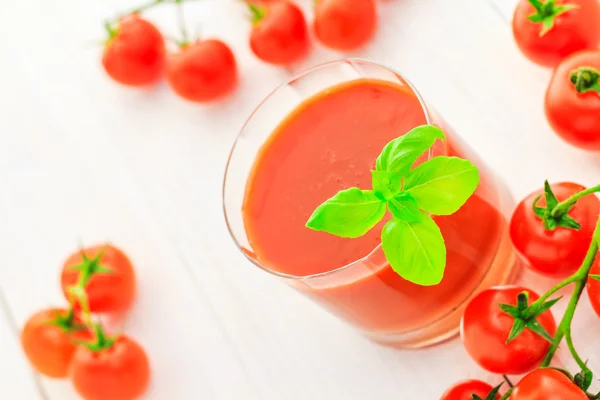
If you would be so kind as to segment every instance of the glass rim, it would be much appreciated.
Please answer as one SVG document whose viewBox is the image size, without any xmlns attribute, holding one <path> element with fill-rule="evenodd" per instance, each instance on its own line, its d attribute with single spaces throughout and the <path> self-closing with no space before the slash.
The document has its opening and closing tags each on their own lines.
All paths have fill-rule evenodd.
<svg viewBox="0 0 600 400">
<path fill-rule="evenodd" d="M 303 70 L 284 82 L 276 86 L 253 110 L 244 123 L 236 136 L 235 140 L 229 152 L 223 178 L 222 191 L 222 206 L 228 233 L 238 249 L 251 263 L 270 274 L 289 280 L 298 281 L 317 279 L 336 274 L 362 263 L 371 258 L 380 251 L 382 245 L 381 243 L 366 255 L 351 262 L 329 271 L 306 275 L 297 275 L 281 272 L 268 267 L 249 255 L 247 250 L 239 241 L 231 226 L 226 203 L 226 194 L 229 170 L 238 142 L 244 133 L 249 123 L 257 113 L 271 97 L 287 86 L 291 84 L 295 81 L 322 69 L 330 67 L 337 64 L 348 64 L 357 63 L 368 64 L 385 69 L 399 77 L 408 86 L 419 102 L 427 124 L 432 126 L 432 118 L 429 110 L 423 98 L 411 81 L 394 69 L 382 64 L 362 58 L 345 58 L 322 63 L 317 65 Z"/>
</svg>

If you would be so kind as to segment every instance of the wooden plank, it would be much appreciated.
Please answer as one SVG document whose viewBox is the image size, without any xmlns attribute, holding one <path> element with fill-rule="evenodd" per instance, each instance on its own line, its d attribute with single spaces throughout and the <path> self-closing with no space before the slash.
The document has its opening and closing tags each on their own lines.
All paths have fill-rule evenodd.
<svg viewBox="0 0 600 400">
<path fill-rule="evenodd" d="M 13 317 L 6 301 L 1 285 L 0 286 L 0 341 L 1 345 L 0 358 L 0 398 L 5 399 L 18 398 L 21 400 L 49 400 L 38 380 L 32 373 L 28 366 L 25 358 L 22 353 L 20 344 L 15 333 L 17 328 Z"/>
<path fill-rule="evenodd" d="M 181 102 L 163 85 L 152 91 L 140 92 L 116 87 L 103 76 L 95 49 L 83 51 L 83 42 L 103 36 L 98 22 L 115 10 L 136 2 L 110 0 L 102 2 L 69 0 L 61 2 L 25 1 L 10 3 L 3 27 L 20 33 L 18 42 L 0 41 L 15 60 L 0 82 L 10 96 L 0 96 L 0 105 L 8 117 L 0 132 L 19 132 L 14 135 L 0 135 L 0 149 L 10 149 L 9 158 L 0 160 L 0 180 L 14 190 L 4 194 L 0 218 L 10 230 L 2 235 L 0 245 L 10 264 L 20 267 L 2 271 L 1 282 L 8 281 L 7 299 L 20 323 L 34 309 L 61 299 L 54 282 L 61 258 L 73 248 L 77 240 L 111 240 L 125 247 L 141 270 L 142 297 L 126 328 L 147 345 L 156 364 L 152 399 L 202 397 L 211 399 L 359 399 L 397 395 L 436 399 L 447 385 L 462 378 L 487 376 L 468 358 L 458 340 L 424 351 L 394 351 L 373 346 L 311 303 L 248 264 L 229 240 L 221 212 L 220 186 L 227 152 L 246 116 L 274 86 L 306 66 L 341 57 L 317 46 L 307 61 L 288 71 L 271 68 L 252 58 L 246 42 L 248 27 L 243 6 L 233 1 L 197 2 L 187 8 L 188 21 L 201 26 L 203 35 L 221 37 L 233 45 L 243 74 L 240 90 L 234 97 L 216 105 L 200 107 Z M 363 51 L 344 56 L 362 56 L 390 65 L 408 76 L 463 137 L 508 181 L 515 196 L 521 196 L 540 185 L 543 179 L 577 179 L 586 184 L 594 183 L 598 166 L 592 157 L 570 148 L 553 135 L 544 120 L 541 104 L 549 72 L 531 65 L 516 49 L 507 22 L 507 6 L 500 12 L 488 2 L 468 0 L 405 0 L 381 5 L 381 29 L 375 42 Z M 176 35 L 173 16 L 168 11 L 149 14 L 171 35 Z M 67 387 L 44 382 L 53 399 L 67 399 L 73 394 Z M 25 15 L 35 30 L 22 32 Z M 589 310 L 584 310 L 580 324 L 590 324 Z"/>
<path fill-rule="evenodd" d="M 519 0 L 487 0 L 493 7 L 497 11 L 504 17 L 507 22 L 512 21 L 512 17 L 516 6 Z"/>
<path fill-rule="evenodd" d="M 3 258 L 0 280 L 5 285 L 7 301 L 19 325 L 35 310 L 53 304 L 64 304 L 58 286 L 59 267 L 65 256 L 77 247 L 79 241 L 86 243 L 109 240 L 123 248 L 131 257 L 139 272 L 139 300 L 123 328 L 146 347 L 152 361 L 154 380 L 148 399 L 189 398 L 190 394 L 212 399 L 255 398 L 254 388 L 212 309 L 195 287 L 189 275 L 189 267 L 148 206 L 148 196 L 139 190 L 123 154 L 109 139 L 105 126 L 94 122 L 101 114 L 87 121 L 85 113 L 79 113 L 81 105 L 90 106 L 89 102 L 80 103 L 72 97 L 69 88 L 79 88 L 74 74 L 60 95 L 48 90 L 46 83 L 53 86 L 52 68 L 62 68 L 68 75 L 73 72 L 65 61 L 69 59 L 69 47 L 65 53 L 51 54 L 55 46 L 43 42 L 32 51 L 33 58 L 23 46 L 46 28 L 49 42 L 58 39 L 49 23 L 55 4 L 35 4 L 31 2 L 11 5 L 10 15 L 25 15 L 31 6 L 40 7 L 33 18 L 39 29 L 19 43 L 4 43 L 15 62 L 8 66 L 0 80 L 3 90 L 11 96 L 0 96 L 3 113 L 0 129 L 0 147 L 7 152 L 0 160 L 0 182 L 11 190 L 2 191 L 0 217 L 5 228 L 0 231 L 0 246 Z M 69 400 L 77 398 L 67 384 L 44 380 L 43 384 L 51 399 Z M 14 23 L 7 22 L 6 27 L 12 27 Z"/>
</svg>

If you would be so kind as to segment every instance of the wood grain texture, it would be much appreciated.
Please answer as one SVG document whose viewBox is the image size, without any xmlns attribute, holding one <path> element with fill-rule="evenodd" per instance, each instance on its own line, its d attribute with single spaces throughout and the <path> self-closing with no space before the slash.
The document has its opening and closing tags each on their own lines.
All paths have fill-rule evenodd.
<svg viewBox="0 0 600 400">
<path fill-rule="evenodd" d="M 514 0 L 390 0 L 381 4 L 381 28 L 374 43 L 360 52 L 343 55 L 315 47 L 308 60 L 288 71 L 266 66 L 251 56 L 246 42 L 249 26 L 243 5 L 233 1 L 199 1 L 186 7 L 187 20 L 205 36 L 217 36 L 231 44 L 238 58 L 243 79 L 237 95 L 221 103 L 202 108 L 182 102 L 163 85 L 149 91 L 132 91 L 116 86 L 105 77 L 98 62 L 100 47 L 92 41 L 102 38 L 100 20 L 136 1 L 108 0 L 23 0 L 4 4 L 0 19 L 4 30 L 15 34 L 0 37 L 0 51 L 4 60 L 0 76 L 0 184 L 0 222 L 0 283 L 8 308 L 19 326 L 36 308 L 62 303 L 57 281 L 61 261 L 82 242 L 87 244 L 109 240 L 129 253 L 140 273 L 140 297 L 134 311 L 121 327 L 148 347 L 155 376 L 147 400 L 324 399 L 436 399 L 451 382 L 470 377 L 487 377 L 466 355 L 458 339 L 425 351 L 394 351 L 371 344 L 322 310 L 247 263 L 228 237 L 221 211 L 221 182 L 227 154 L 238 130 L 255 106 L 277 85 L 305 67 L 346 56 L 359 56 L 386 64 L 406 74 L 436 108 L 508 184 L 517 198 L 540 186 L 544 179 L 597 183 L 600 159 L 567 146 L 548 129 L 541 103 L 550 72 L 525 61 L 514 44 L 508 23 Z M 9 374 L 0 378 L 0 398 L 40 399 L 22 357 L 14 331 L 1 324 L 0 368 Z M 577 316 L 576 339 L 594 366 L 600 364 L 592 339 L 600 327 L 585 301 Z M 51 400 L 77 399 L 67 383 L 41 380 L 42 389 Z M 176 35 L 174 12 L 167 8 L 147 14 L 171 35 Z M 540 288 L 551 283 L 527 275 L 524 279 Z M 7 321 L 0 312 L 0 324 Z"/>
</svg>

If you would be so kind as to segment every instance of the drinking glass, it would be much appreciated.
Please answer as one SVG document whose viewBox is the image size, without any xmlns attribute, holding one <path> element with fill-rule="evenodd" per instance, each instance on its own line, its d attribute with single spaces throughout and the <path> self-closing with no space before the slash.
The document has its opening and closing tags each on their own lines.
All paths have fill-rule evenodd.
<svg viewBox="0 0 600 400">
<path fill-rule="evenodd" d="M 328 63 L 309 69 L 276 89 L 255 110 L 244 125 L 230 153 L 223 188 L 223 204 L 227 225 L 233 241 L 250 262 L 312 299 L 372 340 L 383 344 L 402 348 L 427 346 L 451 337 L 458 332 L 461 315 L 469 300 L 480 291 L 491 286 L 513 282 L 519 268 L 508 237 L 507 218 L 514 204 L 504 185 L 448 124 L 426 103 L 413 85 L 404 77 L 391 69 L 373 62 L 352 59 Z M 425 122 L 439 127 L 445 132 L 446 140 L 436 142 L 425 158 L 441 155 L 457 156 L 471 160 L 480 170 L 481 182 L 475 193 L 460 210 L 451 216 L 434 217 L 445 239 L 447 248 L 447 263 L 444 278 L 438 286 L 424 287 L 410 283 L 395 273 L 388 264 L 380 245 L 376 247 L 366 256 L 327 272 L 304 276 L 291 275 L 263 264 L 250 244 L 244 222 L 243 206 L 249 177 L 258 154 L 269 137 L 286 118 L 307 100 L 329 88 L 358 79 L 382 80 L 404 88 L 420 102 Z"/>
</svg>

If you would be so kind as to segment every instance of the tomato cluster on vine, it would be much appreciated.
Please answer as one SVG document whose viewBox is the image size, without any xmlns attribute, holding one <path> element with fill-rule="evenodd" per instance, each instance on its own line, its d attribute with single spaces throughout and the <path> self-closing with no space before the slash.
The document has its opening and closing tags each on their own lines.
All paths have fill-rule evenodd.
<svg viewBox="0 0 600 400">
<path fill-rule="evenodd" d="M 61 274 L 61 287 L 69 306 L 62 308 L 50 308 L 39 311 L 28 319 L 21 332 L 21 343 L 26 357 L 37 372 L 48 377 L 58 379 L 69 378 L 82 398 L 86 400 L 131 399 L 139 398 L 147 389 L 150 379 L 150 364 L 145 350 L 135 340 L 124 334 L 108 335 L 100 323 L 95 321 L 93 315 L 109 315 L 121 317 L 130 309 L 135 300 L 136 286 L 135 272 L 129 258 L 119 249 L 111 245 L 88 247 L 72 254 L 64 263 Z"/>
<path fill-rule="evenodd" d="M 545 96 L 545 112 L 550 125 L 561 138 L 572 145 L 585 150 L 600 151 L 600 48 L 600 2 L 596 0 L 520 0 L 515 11 L 512 26 L 516 43 L 526 57 L 537 64 L 547 67 L 555 68 Z"/>
<path fill-rule="evenodd" d="M 543 188 L 528 195 L 517 206 L 511 217 L 509 231 L 512 244 L 523 265 L 540 274 L 562 280 L 544 294 L 539 295 L 529 288 L 517 286 L 500 286 L 487 289 L 476 295 L 466 306 L 461 322 L 461 338 L 468 354 L 482 368 L 493 373 L 505 375 L 527 375 L 503 395 L 499 395 L 502 385 L 495 387 L 480 381 L 467 381 L 456 384 L 442 396 L 442 400 L 493 399 L 511 400 L 558 399 L 572 400 L 600 398 L 600 394 L 587 393 L 594 375 L 576 349 L 571 333 L 571 324 L 576 308 L 586 286 L 589 299 L 596 313 L 600 316 L 600 259 L 599 255 L 600 237 L 600 201 L 595 193 L 600 192 L 600 185 L 589 188 L 570 182 L 563 182 L 550 185 L 547 181 Z M 573 375 L 566 370 L 550 367 L 553 357 L 563 339 L 581 371 Z M 574 287 L 566 310 L 558 325 L 550 308 L 563 298 L 554 296 L 558 291 L 570 285 Z"/>
<path fill-rule="evenodd" d="M 184 27 L 182 5 L 186 0 L 156 0 L 105 24 L 108 35 L 102 60 L 105 71 L 113 80 L 128 86 L 148 86 L 156 83 L 164 76 L 171 89 L 179 96 L 189 101 L 203 103 L 221 99 L 235 90 L 238 80 L 238 68 L 235 55 L 226 43 L 218 39 L 191 39 Z M 310 44 L 309 25 L 301 8 L 290 0 L 245 0 L 252 26 L 248 45 L 256 57 L 265 62 L 277 66 L 288 66 L 301 60 L 309 54 Z M 314 35 L 320 43 L 329 48 L 340 51 L 354 50 L 363 46 L 371 39 L 377 29 L 377 9 L 375 0 L 316 0 L 314 6 L 314 19 L 312 25 Z M 141 16 L 143 10 L 166 3 L 172 3 L 180 8 L 181 40 L 176 43 L 177 51 L 168 51 L 165 38 L 156 26 Z"/>
</svg>

